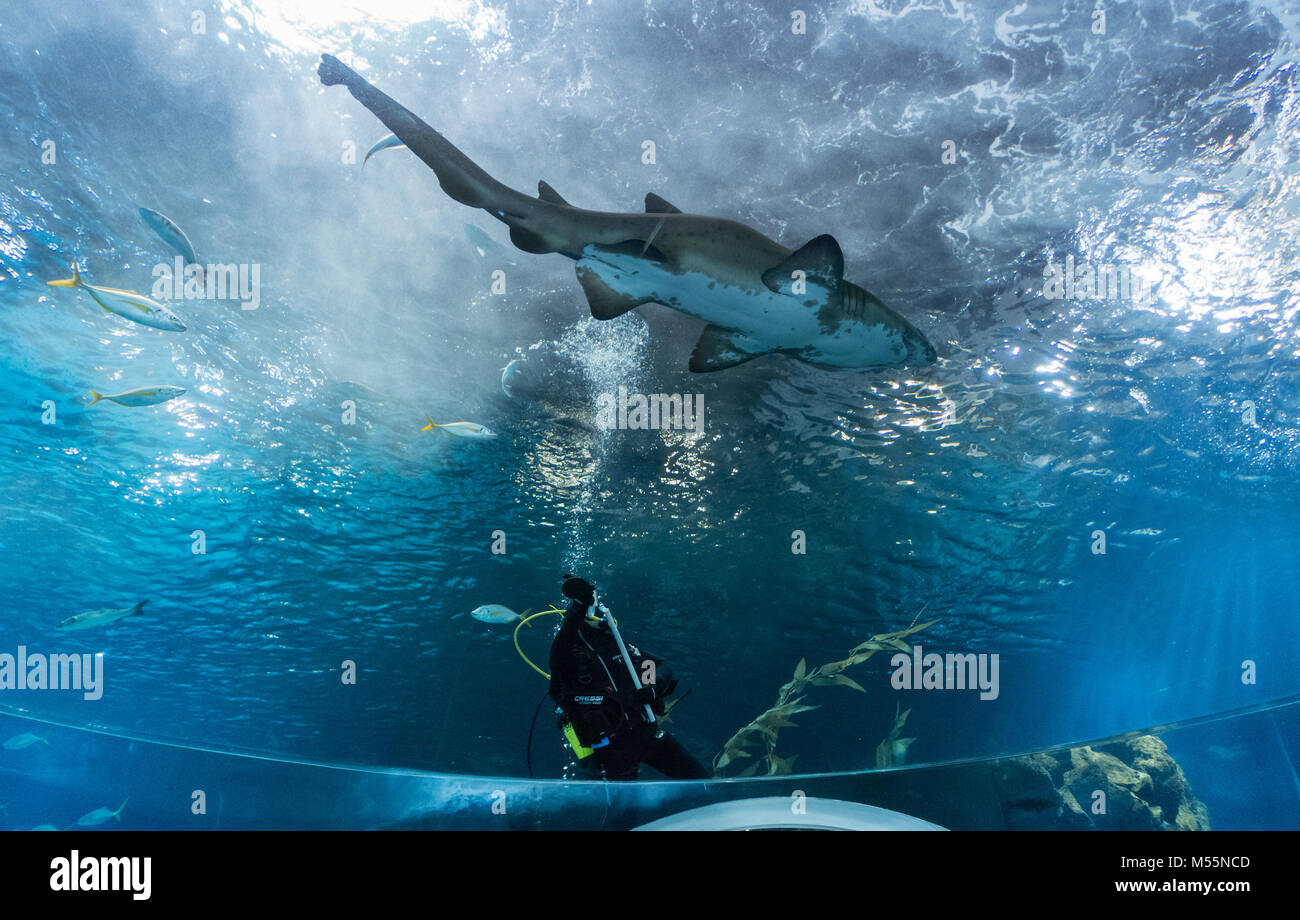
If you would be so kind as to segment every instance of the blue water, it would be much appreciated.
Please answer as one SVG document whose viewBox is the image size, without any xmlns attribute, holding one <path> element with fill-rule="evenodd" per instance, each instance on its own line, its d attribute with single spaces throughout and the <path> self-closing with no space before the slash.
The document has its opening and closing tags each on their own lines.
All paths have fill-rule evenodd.
<svg viewBox="0 0 1300 920">
<path fill-rule="evenodd" d="M 1296 10 L 1286 4 L 1136 2 L 1107 8 L 1106 34 L 1093 34 L 1092 3 L 825 3 L 809 9 L 807 35 L 791 34 L 789 3 L 372 3 L 221 3 L 195 35 L 192 3 L 18 3 L 0 9 L 0 503 L 0 651 L 104 652 L 106 685 L 101 701 L 61 692 L 0 691 L 0 707 L 147 738 L 324 762 L 520 777 L 530 717 L 546 684 L 515 655 L 510 629 L 469 618 L 481 603 L 539 609 L 556 600 L 563 571 L 595 580 L 630 638 L 669 660 L 692 694 L 673 715 L 675 733 L 703 760 L 770 703 L 799 660 L 831 662 L 872 634 L 939 617 L 917 640 L 928 649 L 1000 655 L 1001 695 L 892 690 L 885 655 L 851 672 L 868 693 L 825 687 L 778 746 L 809 773 L 868 768 L 901 703 L 914 764 L 1009 753 L 1211 714 L 1300 693 L 1295 612 L 1300 432 Z M 700 323 L 654 305 L 605 324 L 591 319 L 567 259 L 515 252 L 497 223 L 448 199 L 426 167 L 404 150 L 359 159 L 386 130 L 343 90 L 321 88 L 313 70 L 322 50 L 341 55 L 508 185 L 528 190 L 542 177 L 578 207 L 632 211 L 651 190 L 687 211 L 738 219 L 790 247 L 831 232 L 846 252 L 848 274 L 922 329 L 943 356 L 935 367 L 878 371 L 827 370 L 772 356 L 711 376 L 685 370 Z M 103 313 L 84 295 L 45 286 L 79 262 L 91 283 L 150 292 L 153 267 L 175 255 L 138 218 L 142 205 L 173 217 L 207 262 L 259 265 L 261 302 L 173 300 L 187 332 L 158 332 Z M 618 388 L 705 395 L 703 436 L 591 429 L 596 396 Z M 1045 267 L 1075 262 L 1125 267 L 1152 288 L 1146 299 L 1044 297 Z M 188 389 L 162 407 L 87 406 L 88 396 L 158 382 Z M 85 609 L 129 606 L 147 598 L 147 614 L 97 630 L 62 634 L 55 624 Z M 544 710 L 532 759 L 538 775 L 559 776 L 566 759 Z M 479 421 L 501 435 L 478 443 L 420 430 L 426 419 Z M 543 661 L 551 628 L 541 623 L 520 640 Z M 498 385 L 503 366 L 525 359 L 512 397 Z M 1281 766 L 1259 788 L 1293 788 Z M 467 221 L 503 247 L 475 247 Z M 806 533 L 807 554 L 791 553 L 792 531 Z"/>
</svg>

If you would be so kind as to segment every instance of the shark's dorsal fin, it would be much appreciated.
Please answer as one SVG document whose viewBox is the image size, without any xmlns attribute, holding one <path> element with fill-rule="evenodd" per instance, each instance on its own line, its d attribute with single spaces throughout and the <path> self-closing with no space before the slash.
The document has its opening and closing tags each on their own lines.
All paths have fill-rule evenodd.
<svg viewBox="0 0 1300 920">
<path fill-rule="evenodd" d="M 646 213 L 682 213 L 679 209 L 659 196 L 653 193 L 647 193 L 645 197 L 645 209 Z"/>
<path fill-rule="evenodd" d="M 773 291 L 802 299 L 814 300 L 819 304 L 838 300 L 844 273 L 844 260 L 842 250 L 835 238 L 825 234 L 811 240 L 780 263 L 764 272 L 762 278 L 765 285 Z M 796 292 L 793 284 L 800 279 L 795 272 L 802 272 L 806 288 L 803 293 Z"/>
<path fill-rule="evenodd" d="M 718 371 L 732 367 L 757 357 L 767 351 L 762 346 L 741 334 L 717 325 L 709 324 L 704 329 L 690 358 L 689 369 L 693 372 L 701 373 Z"/>
<path fill-rule="evenodd" d="M 548 203 L 566 206 L 572 206 L 564 198 L 557 193 L 553 187 L 543 180 L 539 180 L 538 185 L 538 198 L 543 201 Z"/>
<path fill-rule="evenodd" d="M 640 305 L 655 302 L 652 297 L 634 298 L 613 289 L 595 272 L 579 262 L 575 267 L 577 277 L 587 297 L 592 316 L 599 320 L 608 320 L 622 315 Z"/>
</svg>

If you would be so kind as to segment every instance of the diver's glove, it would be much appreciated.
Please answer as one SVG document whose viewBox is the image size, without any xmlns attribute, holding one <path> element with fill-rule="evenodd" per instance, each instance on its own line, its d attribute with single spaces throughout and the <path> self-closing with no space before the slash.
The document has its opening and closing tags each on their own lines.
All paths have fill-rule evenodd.
<svg viewBox="0 0 1300 920">
<path fill-rule="evenodd" d="M 595 603 L 595 590 L 593 585 L 584 579 L 570 575 L 566 575 L 562 588 L 563 595 L 568 598 L 590 606 Z"/>
</svg>

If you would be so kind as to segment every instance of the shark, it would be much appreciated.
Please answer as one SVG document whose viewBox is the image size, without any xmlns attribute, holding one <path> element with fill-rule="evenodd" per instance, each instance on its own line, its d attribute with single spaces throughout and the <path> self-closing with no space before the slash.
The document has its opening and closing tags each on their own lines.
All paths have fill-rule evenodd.
<svg viewBox="0 0 1300 920">
<path fill-rule="evenodd" d="M 780 354 L 815 365 L 841 368 L 921 367 L 937 361 L 936 350 L 918 329 L 872 294 L 844 278 L 845 256 L 835 237 L 824 233 L 792 251 L 739 221 L 683 212 L 653 192 L 645 196 L 645 213 L 602 212 L 573 206 L 543 180 L 534 196 L 515 190 L 494 178 L 429 125 L 331 54 L 323 54 L 317 72 L 323 86 L 342 85 L 392 132 L 393 137 L 431 168 L 444 192 L 460 204 L 481 209 L 508 226 L 512 245 L 529 254 L 561 254 L 572 260 L 593 317 L 608 321 L 646 304 L 663 305 L 706 322 L 688 362 L 691 372 L 718 372 L 765 355 Z"/>
</svg>

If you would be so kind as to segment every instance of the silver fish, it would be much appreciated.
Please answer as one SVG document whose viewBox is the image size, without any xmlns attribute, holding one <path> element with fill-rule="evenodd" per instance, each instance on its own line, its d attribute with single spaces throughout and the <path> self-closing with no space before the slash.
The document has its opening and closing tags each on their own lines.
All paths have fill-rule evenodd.
<svg viewBox="0 0 1300 920">
<path fill-rule="evenodd" d="M 142 614 L 146 601 L 142 601 L 133 607 L 114 609 L 100 609 L 88 611 L 66 618 L 58 624 L 57 628 L 64 631 L 76 631 L 108 625 L 123 618 Z"/>
<path fill-rule="evenodd" d="M 520 261 L 503 246 L 491 238 L 487 233 L 477 226 L 466 221 L 463 225 L 463 230 L 467 238 L 475 248 L 480 257 L 485 258 L 491 257 L 495 261 L 500 261 L 512 266 L 518 265 Z"/>
<path fill-rule="evenodd" d="M 104 807 L 98 808 L 81 816 L 75 823 L 79 826 L 94 826 L 107 822 L 111 817 L 121 821 L 120 814 L 129 800 L 129 796 L 116 811 Z"/>
<path fill-rule="evenodd" d="M 140 407 L 161 404 L 182 395 L 186 392 L 184 388 L 168 385 L 157 385 L 133 388 L 118 394 L 101 394 L 93 390 L 89 391 L 94 400 L 88 405 L 93 405 L 102 400 L 109 400 L 128 407 Z"/>
<path fill-rule="evenodd" d="M 363 168 L 370 157 L 374 154 L 385 149 L 405 149 L 406 145 L 394 135 L 390 134 L 377 142 L 368 150 L 363 159 Z"/>
<path fill-rule="evenodd" d="M 511 385 L 521 373 L 522 359 L 517 358 L 510 361 L 503 369 L 500 380 L 500 385 L 503 392 L 507 397 L 513 397 L 511 390 Z"/>
<path fill-rule="evenodd" d="M 527 609 L 523 614 L 516 613 L 503 605 L 490 604 L 480 606 L 471 612 L 471 616 L 477 620 L 488 623 L 499 624 L 512 622 L 521 618 L 528 613 Z"/>
<path fill-rule="evenodd" d="M 31 746 L 37 743 L 48 744 L 48 742 L 45 738 L 29 733 L 24 733 L 12 737 L 4 742 L 3 747 L 8 750 L 21 750 Z"/>
<path fill-rule="evenodd" d="M 166 243 L 181 255 L 187 263 L 198 264 L 198 259 L 193 246 L 187 236 L 174 221 L 157 211 L 141 207 L 138 212 L 146 224 Z"/>
<path fill-rule="evenodd" d="M 183 331 L 187 328 L 170 309 L 147 296 L 137 292 L 90 285 L 82 280 L 78 267 L 74 265 L 74 278 L 47 282 L 49 286 L 78 288 L 83 290 L 106 312 L 115 313 L 139 324 L 167 331 Z"/>
<path fill-rule="evenodd" d="M 488 439 L 497 437 L 497 433 L 483 425 L 467 421 L 459 421 L 441 424 L 433 422 L 427 415 L 428 424 L 419 430 L 424 431 L 439 429 L 458 437 L 474 439 Z"/>
</svg>

